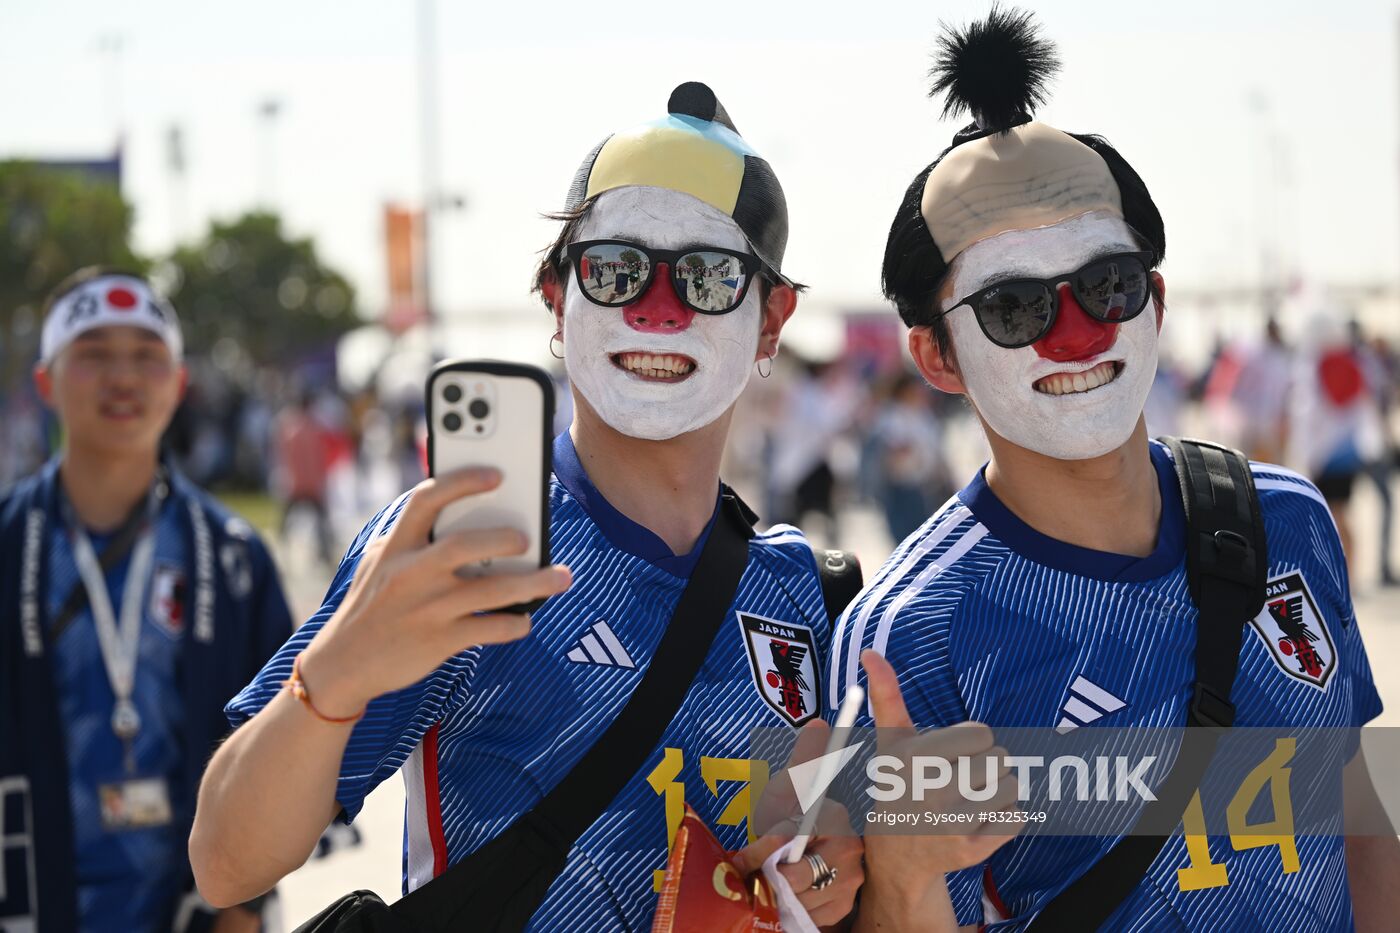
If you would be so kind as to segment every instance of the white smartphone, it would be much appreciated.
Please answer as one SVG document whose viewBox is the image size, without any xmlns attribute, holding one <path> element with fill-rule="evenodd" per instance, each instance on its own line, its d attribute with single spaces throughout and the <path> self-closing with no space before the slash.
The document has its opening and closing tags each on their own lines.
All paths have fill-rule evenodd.
<svg viewBox="0 0 1400 933">
<path fill-rule="evenodd" d="M 458 576 L 469 578 L 496 573 L 524 572 L 545 566 L 550 562 L 549 525 L 549 488 L 552 469 L 552 428 L 554 413 L 554 385 L 548 374 L 535 366 L 495 361 L 447 360 L 436 366 L 428 380 L 426 398 L 429 473 L 434 476 L 464 467 L 489 466 L 501 471 L 502 485 L 486 493 L 465 497 L 443 508 L 433 527 L 433 538 L 458 531 L 505 527 L 516 528 L 529 536 L 529 547 L 523 555 L 487 560 L 457 569 Z M 502 611 L 527 612 L 539 607 L 539 602 L 508 607 Z"/>
</svg>

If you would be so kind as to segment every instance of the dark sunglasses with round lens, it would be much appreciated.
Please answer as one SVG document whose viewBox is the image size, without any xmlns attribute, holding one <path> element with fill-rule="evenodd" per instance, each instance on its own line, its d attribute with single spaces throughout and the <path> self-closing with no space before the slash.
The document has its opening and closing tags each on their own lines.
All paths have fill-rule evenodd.
<svg viewBox="0 0 1400 933">
<path fill-rule="evenodd" d="M 1105 323 L 1120 324 L 1137 317 L 1146 306 L 1151 293 L 1150 268 L 1153 257 L 1152 252 L 1123 252 L 1097 258 L 1078 270 L 1049 279 L 1017 278 L 994 283 L 960 300 L 934 317 L 942 317 L 965 305 L 971 307 L 985 336 L 998 346 L 1013 349 L 1030 345 L 1042 338 L 1053 326 L 1059 311 L 1059 285 L 1067 284 L 1080 307 L 1093 318 Z"/>
<path fill-rule="evenodd" d="M 579 288 L 591 302 L 606 307 L 621 307 L 639 300 L 650 286 L 654 269 L 663 264 L 668 267 L 670 284 L 680 301 L 697 313 L 715 315 L 731 312 L 742 303 L 755 275 L 773 275 L 760 258 L 750 253 L 709 246 L 696 246 L 681 250 L 665 250 L 623 240 L 587 240 L 569 244 L 565 249 Z"/>
</svg>

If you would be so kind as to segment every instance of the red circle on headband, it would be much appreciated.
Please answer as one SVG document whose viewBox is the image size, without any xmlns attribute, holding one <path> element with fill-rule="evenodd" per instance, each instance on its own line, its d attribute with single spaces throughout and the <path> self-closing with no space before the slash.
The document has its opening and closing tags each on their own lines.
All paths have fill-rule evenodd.
<svg viewBox="0 0 1400 933">
<path fill-rule="evenodd" d="M 128 289 L 117 287 L 109 290 L 106 296 L 107 304 L 118 310 L 129 310 L 135 307 L 137 303 L 137 296 Z"/>
</svg>

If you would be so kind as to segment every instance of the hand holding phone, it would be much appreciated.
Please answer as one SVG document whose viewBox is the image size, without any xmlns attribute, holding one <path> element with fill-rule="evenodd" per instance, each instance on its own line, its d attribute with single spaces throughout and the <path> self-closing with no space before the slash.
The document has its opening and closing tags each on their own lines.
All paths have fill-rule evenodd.
<svg viewBox="0 0 1400 933">
<path fill-rule="evenodd" d="M 504 573 L 520 573 L 547 566 L 549 559 L 549 492 L 554 389 L 549 375 L 536 367 L 492 361 L 449 360 L 436 366 L 427 384 L 429 471 L 432 476 L 467 467 L 492 467 L 503 479 L 495 489 L 446 505 L 432 527 L 434 540 L 455 532 L 509 527 L 528 536 L 525 550 L 517 556 L 480 560 L 455 569 L 459 576 L 468 579 Z M 539 607 L 539 600 L 502 609 L 509 612 L 527 612 Z"/>
<path fill-rule="evenodd" d="M 374 698 L 417 682 L 452 656 L 468 648 L 519 640 L 530 633 L 529 617 L 499 607 L 536 605 L 568 588 L 572 578 L 560 565 L 462 580 L 453 569 L 483 562 L 495 563 L 518 557 L 526 548 L 527 536 L 519 531 L 501 527 L 445 533 L 430 541 L 431 530 L 447 507 L 498 490 L 503 478 L 494 468 L 453 470 L 424 481 L 413 491 L 390 529 L 366 543 L 352 582 L 338 608 L 302 655 L 302 677 L 315 693 L 317 709 L 329 717 L 355 716 Z"/>
<path fill-rule="evenodd" d="M 318 707 L 329 715 L 352 715 L 375 697 L 416 682 L 454 654 L 473 646 L 514 641 L 529 634 L 527 613 L 570 585 L 567 568 L 549 566 L 549 494 L 553 384 L 542 370 L 508 363 L 448 361 L 435 368 L 427 384 L 430 478 L 418 486 L 387 533 L 367 543 L 349 593 L 303 656 L 303 676 L 316 688 Z"/>
</svg>

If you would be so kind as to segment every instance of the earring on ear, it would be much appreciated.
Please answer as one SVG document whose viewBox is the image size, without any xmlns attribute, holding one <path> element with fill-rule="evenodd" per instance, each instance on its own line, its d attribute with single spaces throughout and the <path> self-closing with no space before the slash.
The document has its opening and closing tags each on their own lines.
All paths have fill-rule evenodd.
<svg viewBox="0 0 1400 933">
<path fill-rule="evenodd" d="M 549 347 L 550 353 L 555 359 L 564 360 L 565 358 L 563 352 L 557 352 L 555 348 L 555 341 L 559 341 L 560 351 L 562 351 L 563 345 L 562 332 L 556 331 L 554 335 L 550 338 Z"/>
<path fill-rule="evenodd" d="M 772 367 L 773 354 L 768 354 L 756 362 L 756 368 L 760 377 L 766 379 L 771 375 Z M 768 367 L 765 372 L 763 365 L 764 361 L 768 363 Z"/>
</svg>

